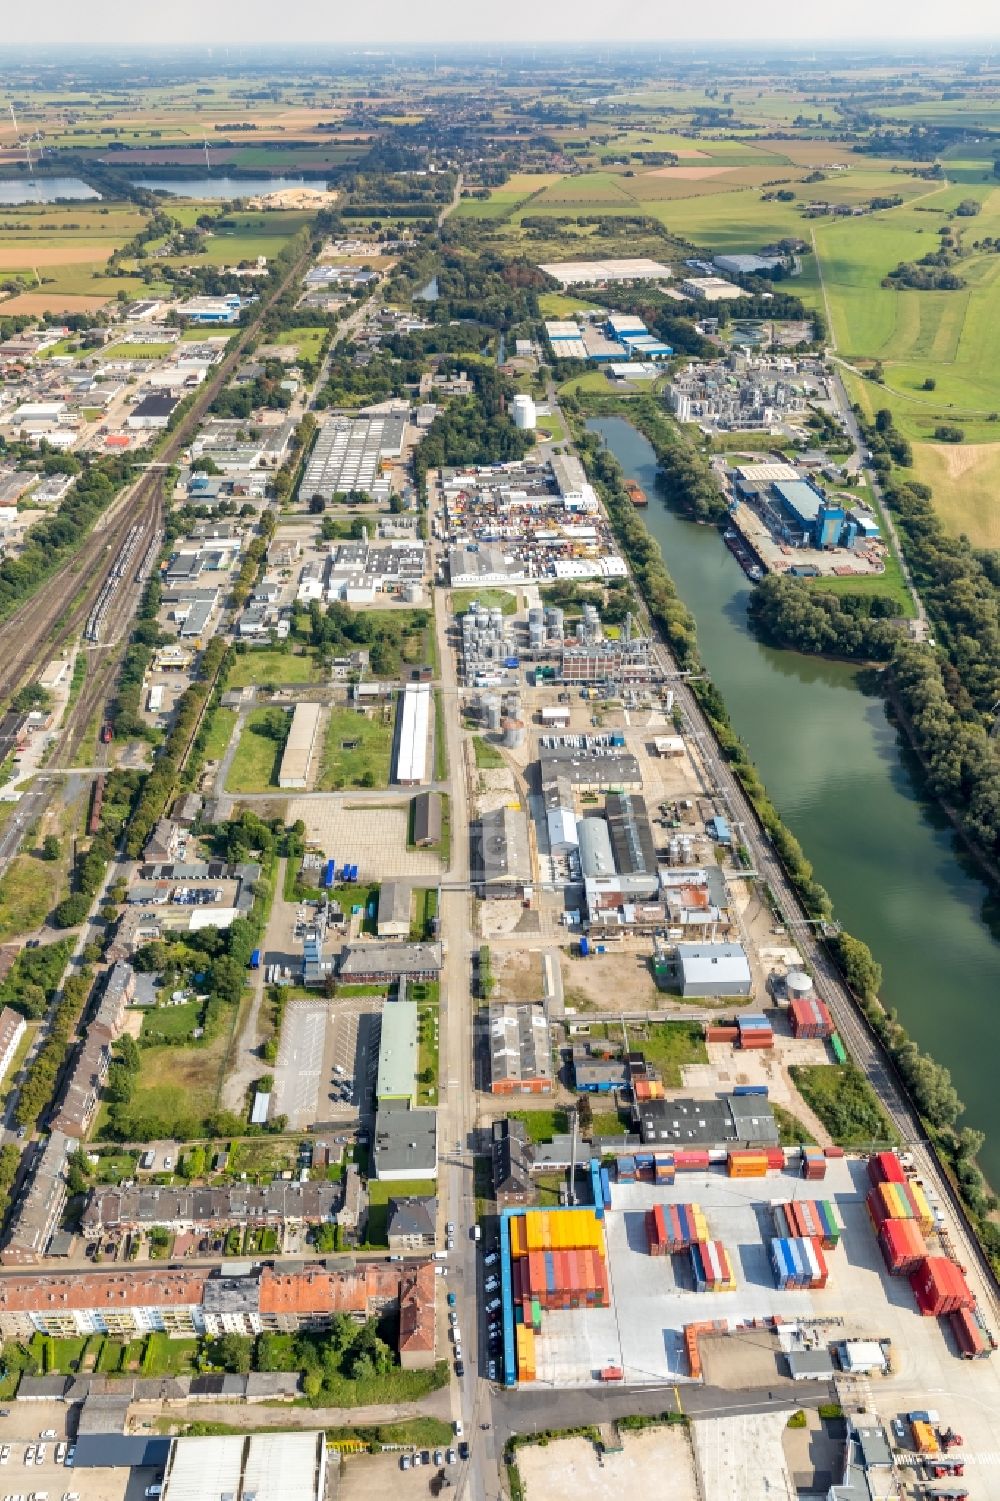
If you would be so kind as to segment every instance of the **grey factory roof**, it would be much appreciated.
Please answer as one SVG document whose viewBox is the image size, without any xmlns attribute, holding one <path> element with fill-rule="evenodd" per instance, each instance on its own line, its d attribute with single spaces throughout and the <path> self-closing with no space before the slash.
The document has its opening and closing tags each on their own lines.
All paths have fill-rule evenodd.
<svg viewBox="0 0 1000 1501">
<path fill-rule="evenodd" d="M 431 1176 L 437 1169 L 437 1111 L 431 1108 L 409 1108 L 396 1101 L 380 1102 L 376 1118 L 373 1158 L 376 1178 L 392 1174 L 399 1176 Z"/>
<path fill-rule="evenodd" d="M 641 785 L 641 775 L 637 759 L 630 753 L 617 747 L 604 746 L 600 747 L 553 746 L 541 748 L 539 757 L 542 787 L 560 778 L 566 778 L 575 786 L 610 788 Z"/>
<path fill-rule="evenodd" d="M 491 1079 L 493 1088 L 531 1081 L 547 1081 L 551 1087 L 552 1073 L 549 1029 L 543 1008 L 530 1004 L 491 1004 L 489 1011 L 489 1044 L 491 1064 Z"/>
<path fill-rule="evenodd" d="M 616 869 L 623 874 L 648 874 L 657 871 L 657 857 L 651 828 L 644 798 L 637 794 L 609 793 L 606 799 L 606 811 Z"/>
<path fill-rule="evenodd" d="M 530 884 L 532 877 L 527 820 L 523 812 L 505 806 L 484 814 L 473 828 L 472 839 L 472 879 L 485 885 L 517 885 Z"/>
<path fill-rule="evenodd" d="M 814 1379 L 818 1380 L 833 1379 L 834 1369 L 832 1358 L 827 1350 L 806 1350 L 804 1351 L 788 1351 L 786 1357 L 789 1374 L 795 1379 Z"/>
<path fill-rule="evenodd" d="M 442 952 L 440 943 L 376 943 L 351 944 L 343 949 L 339 960 L 338 971 L 340 978 L 345 980 L 356 979 L 368 974 L 393 977 L 440 972 L 442 962 Z"/>
<path fill-rule="evenodd" d="M 413 818 L 413 841 L 415 845 L 435 844 L 440 840 L 442 831 L 442 805 L 440 792 L 427 790 L 417 794 L 412 800 Z"/>
<path fill-rule="evenodd" d="M 391 1246 L 393 1237 L 400 1239 L 422 1239 L 431 1241 L 435 1240 L 438 1205 L 437 1197 L 403 1196 L 397 1198 L 390 1198 L 388 1204 L 388 1234 Z"/>
<path fill-rule="evenodd" d="M 636 1107 L 644 1143 L 662 1143 L 680 1148 L 703 1148 L 747 1145 L 778 1145 L 778 1134 L 770 1104 L 760 1097 L 736 1097 L 727 1095 L 720 1098 L 697 1099 L 666 1099 L 643 1101 Z"/>
</svg>

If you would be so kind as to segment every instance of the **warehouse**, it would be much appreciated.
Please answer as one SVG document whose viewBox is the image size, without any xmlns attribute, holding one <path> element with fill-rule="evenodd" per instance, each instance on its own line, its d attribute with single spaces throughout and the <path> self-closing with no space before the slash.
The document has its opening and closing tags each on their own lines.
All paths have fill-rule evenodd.
<svg viewBox="0 0 1000 1501">
<path fill-rule="evenodd" d="M 307 785 L 313 755 L 315 750 L 321 714 L 321 706 L 317 703 L 302 702 L 296 705 L 282 757 L 278 781 L 281 788 L 304 789 Z"/>
<path fill-rule="evenodd" d="M 432 1180 L 436 1178 L 438 1163 L 437 1140 L 437 1111 L 432 1108 L 413 1108 L 398 1100 L 386 1100 L 377 1111 L 373 1151 L 374 1175 L 379 1181 Z"/>
<path fill-rule="evenodd" d="M 388 499 L 391 482 L 382 476 L 385 460 L 400 457 L 406 422 L 404 416 L 378 416 L 369 418 L 333 418 L 323 425 L 315 442 L 299 491 L 300 498 L 309 500 L 318 495 L 329 501 L 339 494 L 346 495 L 353 491 L 363 492 L 377 499 Z"/>
<path fill-rule="evenodd" d="M 383 881 L 379 890 L 376 924 L 376 930 L 378 938 L 408 938 L 410 926 L 411 890 L 409 885 L 401 881 Z"/>
<path fill-rule="evenodd" d="M 165 429 L 174 411 L 179 403 L 179 399 L 168 392 L 156 392 L 145 396 L 132 410 L 125 420 L 126 427 L 133 429 Z"/>
<path fill-rule="evenodd" d="M 611 843 L 616 868 L 622 875 L 656 875 L 658 862 L 652 832 L 644 799 L 639 794 L 609 793 L 606 800 L 606 810 Z"/>
<path fill-rule="evenodd" d="M 174 1442 L 163 1480 L 162 1501 L 204 1501 L 208 1497 L 228 1497 L 232 1501 L 281 1501 L 293 1495 L 300 1501 L 321 1501 L 326 1489 L 326 1441 L 324 1432 L 282 1433 L 183 1437 Z"/>
<path fill-rule="evenodd" d="M 615 866 L 608 823 L 598 814 L 579 819 L 577 827 L 580 856 L 581 872 L 584 880 L 614 877 Z"/>
<path fill-rule="evenodd" d="M 390 1002 L 383 1008 L 378 1057 L 376 1092 L 376 1101 L 393 1100 L 411 1102 L 415 1091 L 418 1053 L 418 1017 L 416 1004 L 406 1001 Z"/>
<path fill-rule="evenodd" d="M 397 714 L 396 782 L 402 785 L 417 785 L 427 780 L 427 757 L 432 691 L 429 683 L 408 683 L 400 699 Z"/>
<path fill-rule="evenodd" d="M 521 811 L 506 806 L 484 813 L 478 823 L 472 825 L 471 879 L 481 890 L 484 897 L 504 897 L 517 895 L 523 887 L 532 882 L 532 866 L 526 815 Z"/>
<path fill-rule="evenodd" d="M 440 843 L 442 832 L 442 805 L 441 794 L 435 791 L 424 791 L 414 797 L 412 805 L 412 843 L 418 847 L 427 847 Z"/>
<path fill-rule="evenodd" d="M 636 257 L 591 261 L 577 261 L 542 264 L 540 268 L 563 286 L 590 285 L 642 281 L 666 281 L 672 278 L 671 270 L 660 262 L 644 257 Z"/>
<path fill-rule="evenodd" d="M 542 789 L 561 778 L 566 779 L 576 790 L 605 792 L 622 789 L 642 790 L 642 776 L 636 757 L 620 747 L 608 745 L 578 745 L 553 744 L 542 746 L 539 756 Z"/>
<path fill-rule="evenodd" d="M 720 1150 L 724 1148 L 777 1145 L 779 1137 L 770 1104 L 765 1098 L 725 1095 L 716 1098 L 698 1099 L 653 1099 L 637 1102 L 634 1107 L 643 1142 L 668 1144 L 681 1148 Z"/>
<path fill-rule="evenodd" d="M 491 1092 L 495 1094 L 550 1094 L 552 1090 L 551 1050 L 548 1026 L 543 1008 L 529 1004 L 492 1004 L 489 1009 L 489 1046 L 491 1066 Z"/>
<path fill-rule="evenodd" d="M 750 968 L 744 948 L 738 943 L 682 944 L 677 945 L 675 965 L 676 980 L 681 994 L 686 997 L 706 997 L 745 996 L 750 994 L 752 982 Z"/>
</svg>

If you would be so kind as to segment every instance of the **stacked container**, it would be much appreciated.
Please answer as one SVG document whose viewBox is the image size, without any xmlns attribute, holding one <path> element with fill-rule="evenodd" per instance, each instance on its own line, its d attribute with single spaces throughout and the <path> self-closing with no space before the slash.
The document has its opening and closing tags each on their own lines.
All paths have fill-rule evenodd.
<svg viewBox="0 0 1000 1501">
<path fill-rule="evenodd" d="M 600 1181 L 603 1200 L 603 1205 L 605 1210 L 610 1209 L 612 1205 L 612 1200 L 610 1179 L 610 1175 L 607 1168 L 602 1168 L 600 1172 Z"/>
<path fill-rule="evenodd" d="M 695 1241 L 709 1240 L 707 1221 L 699 1205 L 695 1204 L 657 1205 L 646 1213 L 647 1244 L 651 1255 L 662 1255 L 675 1253 L 685 1250 Z"/>
<path fill-rule="evenodd" d="M 793 1035 L 798 1039 L 828 1039 L 832 1034 L 834 1029 L 829 1010 L 823 1002 L 815 998 L 792 999 L 789 1008 L 789 1015 Z"/>
<path fill-rule="evenodd" d="M 601 1173 L 601 1165 L 599 1159 L 595 1157 L 590 1159 L 588 1171 L 590 1176 L 592 1202 L 594 1206 L 594 1213 L 599 1220 L 603 1220 L 605 1208 L 605 1204 Z"/>
<path fill-rule="evenodd" d="M 915 1220 L 924 1234 L 929 1234 L 933 1230 L 934 1222 L 926 1197 L 919 1185 L 904 1181 L 903 1183 L 882 1182 L 868 1195 L 867 1204 L 874 1225 L 877 1231 L 886 1220 Z"/>
<path fill-rule="evenodd" d="M 636 1170 L 634 1157 L 629 1156 L 619 1156 L 616 1160 L 616 1175 L 618 1183 L 625 1183 L 634 1182 Z"/>
<path fill-rule="evenodd" d="M 782 1171 L 785 1166 L 785 1153 L 784 1148 L 780 1147 L 768 1147 L 764 1149 L 764 1153 L 769 1171 Z"/>
<path fill-rule="evenodd" d="M 691 1264 L 697 1292 L 714 1292 L 735 1291 L 736 1283 L 731 1263 L 723 1245 L 720 1241 L 700 1240 L 693 1243 L 690 1248 Z"/>
<path fill-rule="evenodd" d="M 694 1149 L 680 1150 L 674 1152 L 674 1163 L 676 1171 L 708 1171 L 710 1164 L 710 1155 L 708 1150 Z"/>
<path fill-rule="evenodd" d="M 935 1316 L 952 1313 L 963 1308 L 972 1310 L 975 1301 L 962 1271 L 955 1263 L 944 1257 L 926 1257 L 909 1279 L 921 1314 L 925 1316 Z"/>
<path fill-rule="evenodd" d="M 738 1026 L 707 1026 L 705 1031 L 706 1043 L 737 1043 L 740 1035 Z"/>
<path fill-rule="evenodd" d="M 768 1160 L 765 1151 L 731 1150 L 727 1153 L 727 1173 L 730 1178 L 758 1178 L 766 1176 L 768 1169 Z"/>
<path fill-rule="evenodd" d="M 654 1163 L 652 1152 L 635 1153 L 635 1166 L 636 1178 L 641 1181 L 653 1181 Z"/>
<path fill-rule="evenodd" d="M 827 1169 L 826 1164 L 826 1155 L 822 1149 L 812 1146 L 803 1146 L 802 1151 L 802 1176 L 807 1179 L 816 1180 L 825 1178 Z"/>
<path fill-rule="evenodd" d="M 907 1275 L 915 1271 L 927 1255 L 926 1246 L 917 1221 L 910 1219 L 899 1220 L 889 1219 L 881 1225 L 878 1235 L 880 1247 L 889 1273 L 894 1276 Z"/>
<path fill-rule="evenodd" d="M 517 1359 L 518 1382 L 527 1382 L 536 1380 L 536 1365 L 534 1332 L 529 1324 L 521 1322 L 516 1324 L 515 1331 Z"/>
<path fill-rule="evenodd" d="M 763 1013 L 751 1013 L 737 1018 L 740 1049 L 756 1049 L 773 1047 L 773 1032 L 770 1023 Z"/>
<path fill-rule="evenodd" d="M 770 1241 L 770 1258 L 776 1284 L 782 1290 L 796 1290 L 818 1289 L 827 1286 L 828 1268 L 819 1242 L 808 1237 L 776 1237 Z"/>
<path fill-rule="evenodd" d="M 890 1150 L 872 1154 L 868 1159 L 867 1166 L 869 1178 L 873 1186 L 886 1182 L 902 1184 L 906 1182 L 906 1176 L 901 1163 L 896 1154 Z"/>
<path fill-rule="evenodd" d="M 817 1239 L 825 1250 L 836 1249 L 841 1232 L 831 1201 L 817 1201 L 798 1200 L 782 1203 L 776 1203 L 773 1207 L 775 1227 L 780 1238 L 792 1238 L 803 1237 Z"/>
<path fill-rule="evenodd" d="M 632 1088 L 634 1096 L 637 1101 L 642 1101 L 665 1098 L 665 1088 L 662 1080 L 639 1077 L 632 1081 Z"/>
<path fill-rule="evenodd" d="M 673 1153 L 655 1151 L 653 1155 L 654 1161 L 654 1181 L 658 1184 L 668 1184 L 673 1183 L 675 1175 L 675 1167 Z"/>
</svg>

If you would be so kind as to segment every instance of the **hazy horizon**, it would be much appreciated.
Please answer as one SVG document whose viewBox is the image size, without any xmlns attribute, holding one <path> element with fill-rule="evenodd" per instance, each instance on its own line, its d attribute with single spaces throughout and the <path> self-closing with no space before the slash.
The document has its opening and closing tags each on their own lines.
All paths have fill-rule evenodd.
<svg viewBox="0 0 1000 1501">
<path fill-rule="evenodd" d="M 705 12 L 699 8 L 666 8 L 660 0 L 633 0 L 625 14 L 610 15 L 608 5 L 594 0 L 552 0 L 544 9 L 521 1 L 502 10 L 455 5 L 453 0 L 432 0 L 419 7 L 402 0 L 383 0 L 378 7 L 347 13 L 314 0 L 288 0 L 279 8 L 262 0 L 217 0 L 208 8 L 202 0 L 175 0 L 171 6 L 150 8 L 125 0 L 94 0 L 86 7 L 74 0 L 49 0 L 42 17 L 16 10 L 5 19 L 4 46 L 79 44 L 112 47 L 168 44 L 242 49 L 268 43 L 287 47 L 345 45 L 391 50 L 394 45 L 507 44 L 511 46 L 588 43 L 605 46 L 673 42 L 735 45 L 758 42 L 838 45 L 875 42 L 905 51 L 908 46 L 940 40 L 988 43 L 1000 33 L 995 7 L 986 0 L 954 0 L 942 30 L 942 7 L 927 0 L 846 0 L 836 9 L 802 5 L 799 0 L 777 0 L 752 14 L 734 0 L 715 0 L 710 34 L 705 31 Z"/>
</svg>

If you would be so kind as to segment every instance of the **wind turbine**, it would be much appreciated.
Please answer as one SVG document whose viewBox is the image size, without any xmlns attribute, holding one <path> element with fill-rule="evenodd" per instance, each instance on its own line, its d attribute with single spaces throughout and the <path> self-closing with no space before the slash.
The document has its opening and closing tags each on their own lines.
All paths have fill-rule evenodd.
<svg viewBox="0 0 1000 1501">
<path fill-rule="evenodd" d="M 203 142 L 206 165 L 206 169 L 209 173 L 211 169 L 208 141 L 206 137 Z"/>
</svg>

